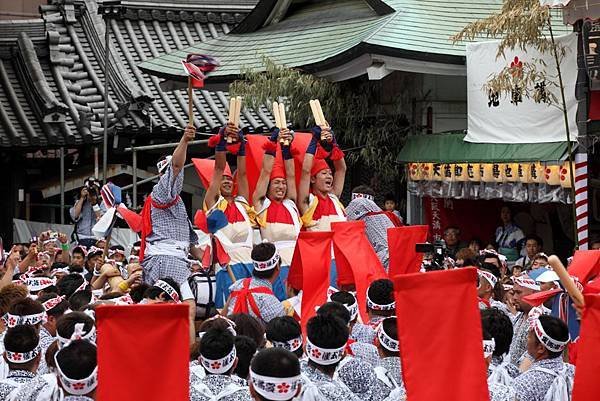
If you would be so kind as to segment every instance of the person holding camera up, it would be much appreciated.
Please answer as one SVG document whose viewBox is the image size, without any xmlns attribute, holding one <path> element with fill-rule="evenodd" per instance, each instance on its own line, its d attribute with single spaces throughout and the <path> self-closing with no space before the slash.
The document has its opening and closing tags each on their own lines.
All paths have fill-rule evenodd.
<svg viewBox="0 0 600 401">
<path fill-rule="evenodd" d="M 98 182 L 93 176 L 85 180 L 83 188 L 81 189 L 80 196 L 74 206 L 69 209 L 70 215 L 75 224 L 73 235 L 76 242 L 88 248 L 95 244 L 96 240 L 92 232 L 92 228 L 100 218 L 106 211 L 106 208 L 100 196 L 100 187 Z"/>
</svg>

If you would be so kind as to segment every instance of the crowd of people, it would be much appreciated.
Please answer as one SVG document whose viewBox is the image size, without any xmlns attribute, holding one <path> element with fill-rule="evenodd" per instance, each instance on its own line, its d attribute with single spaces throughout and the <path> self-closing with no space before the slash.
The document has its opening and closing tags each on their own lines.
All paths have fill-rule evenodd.
<svg viewBox="0 0 600 401">
<path fill-rule="evenodd" d="M 390 203 L 384 211 L 374 201 L 374 191 L 364 186 L 353 189 L 351 202 L 344 208 L 339 199 L 344 186 L 345 161 L 330 127 L 315 126 L 297 167 L 294 132 L 278 128 L 259 146 L 263 155 L 259 180 L 249 185 L 245 160 L 254 142 L 230 123 L 209 141 L 215 149 L 214 163 L 204 173 L 207 186 L 203 209 L 190 221 L 181 196 L 188 143 L 196 136 L 194 128 L 188 128 L 174 152 L 157 163 L 160 179 L 146 199 L 141 215 L 100 200 L 106 189 L 88 181 L 70 215 L 78 223 L 76 243 L 63 234 L 46 231 L 26 244 L 14 245 L 3 262 L 3 275 L 0 281 L 0 333 L 3 358 L 0 362 L 0 400 L 94 400 L 98 383 L 95 310 L 104 304 L 121 305 L 183 302 L 189 305 L 190 375 L 190 401 L 289 400 L 405 400 L 407 396 L 402 374 L 402 351 L 399 339 L 393 281 L 387 278 L 369 282 L 366 298 L 367 321 L 360 318 L 358 298 L 354 288 L 337 288 L 336 265 L 332 261 L 327 298 L 302 330 L 301 289 L 289 287 L 286 279 L 292 262 L 296 238 L 301 230 L 329 231 L 332 223 L 349 220 L 364 220 L 366 235 L 385 271 L 389 266 L 386 229 L 403 224 Z M 501 251 L 455 249 L 451 236 L 458 234 L 448 229 L 448 250 L 457 262 L 445 267 L 476 266 L 479 278 L 477 285 L 483 332 L 482 355 L 488 366 L 488 382 L 491 401 L 517 401 L 567 400 L 572 388 L 574 369 L 564 351 L 579 332 L 579 319 L 567 294 L 563 290 L 537 307 L 528 303 L 527 296 L 547 289 L 561 289 L 560 280 L 548 265 L 538 238 L 527 238 L 521 269 L 509 267 Z M 89 221 L 97 220 L 112 205 L 141 238 L 127 248 L 94 238 Z M 233 175 L 225 160 L 228 152 L 237 156 L 237 172 Z M 255 239 L 255 227 L 260 232 L 260 242 Z"/>
</svg>

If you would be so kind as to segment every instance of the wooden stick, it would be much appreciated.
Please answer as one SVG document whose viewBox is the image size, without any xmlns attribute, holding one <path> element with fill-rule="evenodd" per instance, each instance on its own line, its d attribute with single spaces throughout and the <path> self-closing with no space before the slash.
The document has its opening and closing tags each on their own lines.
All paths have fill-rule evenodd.
<svg viewBox="0 0 600 401">
<path fill-rule="evenodd" d="M 233 114 L 235 110 L 235 101 L 236 103 L 235 97 L 231 97 L 229 101 L 229 106 L 228 121 L 226 122 L 231 123 L 233 122 Z"/>
<path fill-rule="evenodd" d="M 239 95 L 237 98 L 236 96 L 236 111 L 234 116 L 235 120 L 234 122 L 237 127 L 241 126 L 240 125 L 241 107 L 242 103 L 242 99 Z"/>
<path fill-rule="evenodd" d="M 315 101 L 315 104 L 317 108 L 322 125 L 327 126 L 328 126 L 327 122 L 324 116 L 320 102 L 317 98 Z"/>
<path fill-rule="evenodd" d="M 316 125 L 322 125 L 321 122 L 319 113 L 317 109 L 316 102 L 315 100 L 310 100 L 310 102 L 309 102 L 313 116 L 315 120 Z"/>
<path fill-rule="evenodd" d="M 193 91 L 192 78 L 188 76 L 188 126 L 195 126 L 194 122 L 193 101 Z"/>
<path fill-rule="evenodd" d="M 279 109 L 280 119 L 282 123 L 282 128 L 287 128 L 287 123 L 285 111 L 285 106 L 283 103 L 279 103 Z M 289 146 L 289 140 L 287 139 L 286 138 L 283 142 L 284 146 Z"/>
<path fill-rule="evenodd" d="M 281 120 L 280 119 L 279 106 L 278 102 L 273 102 L 272 108 L 274 117 L 275 119 L 275 124 L 277 128 L 282 128 Z"/>
<path fill-rule="evenodd" d="M 548 263 L 559 277 L 561 282 L 569 295 L 573 300 L 576 305 L 582 307 L 585 305 L 584 298 L 582 294 L 579 290 L 575 284 L 573 280 L 560 260 L 556 255 L 551 255 L 548 259 Z"/>
</svg>

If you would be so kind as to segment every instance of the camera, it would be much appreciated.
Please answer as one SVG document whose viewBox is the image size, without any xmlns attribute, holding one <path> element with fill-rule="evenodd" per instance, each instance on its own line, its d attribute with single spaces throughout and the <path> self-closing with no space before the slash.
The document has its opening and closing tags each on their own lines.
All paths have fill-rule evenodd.
<svg viewBox="0 0 600 401">
<path fill-rule="evenodd" d="M 447 249 L 446 244 L 444 240 L 437 240 L 432 243 L 419 243 L 415 245 L 415 252 L 427 255 L 432 255 L 432 260 L 423 260 L 423 266 L 426 271 L 441 270 L 445 270 L 445 260 L 447 256 Z"/>
<path fill-rule="evenodd" d="M 89 197 L 90 196 L 94 196 L 94 197 L 98 196 L 98 192 L 99 184 L 97 180 L 93 177 L 90 177 L 85 180 L 84 185 L 87 188 Z"/>
</svg>

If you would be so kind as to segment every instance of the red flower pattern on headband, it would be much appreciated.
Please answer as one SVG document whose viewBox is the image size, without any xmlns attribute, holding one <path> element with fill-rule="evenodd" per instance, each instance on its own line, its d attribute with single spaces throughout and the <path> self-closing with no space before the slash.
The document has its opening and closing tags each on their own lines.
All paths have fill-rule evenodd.
<svg viewBox="0 0 600 401">
<path fill-rule="evenodd" d="M 312 356 L 316 358 L 320 358 L 322 354 L 318 349 L 313 349 L 312 351 L 311 349 Z"/>
<path fill-rule="evenodd" d="M 282 383 L 277 385 L 277 391 L 280 393 L 285 393 L 289 392 L 291 386 L 289 384 L 285 383 Z"/>
<path fill-rule="evenodd" d="M 84 383 L 73 383 L 72 386 L 74 390 L 80 390 L 84 389 L 85 386 Z"/>
<path fill-rule="evenodd" d="M 217 362 L 219 361 L 211 363 L 210 367 L 212 367 L 210 368 L 216 370 L 221 368 L 221 362 Z"/>
</svg>

